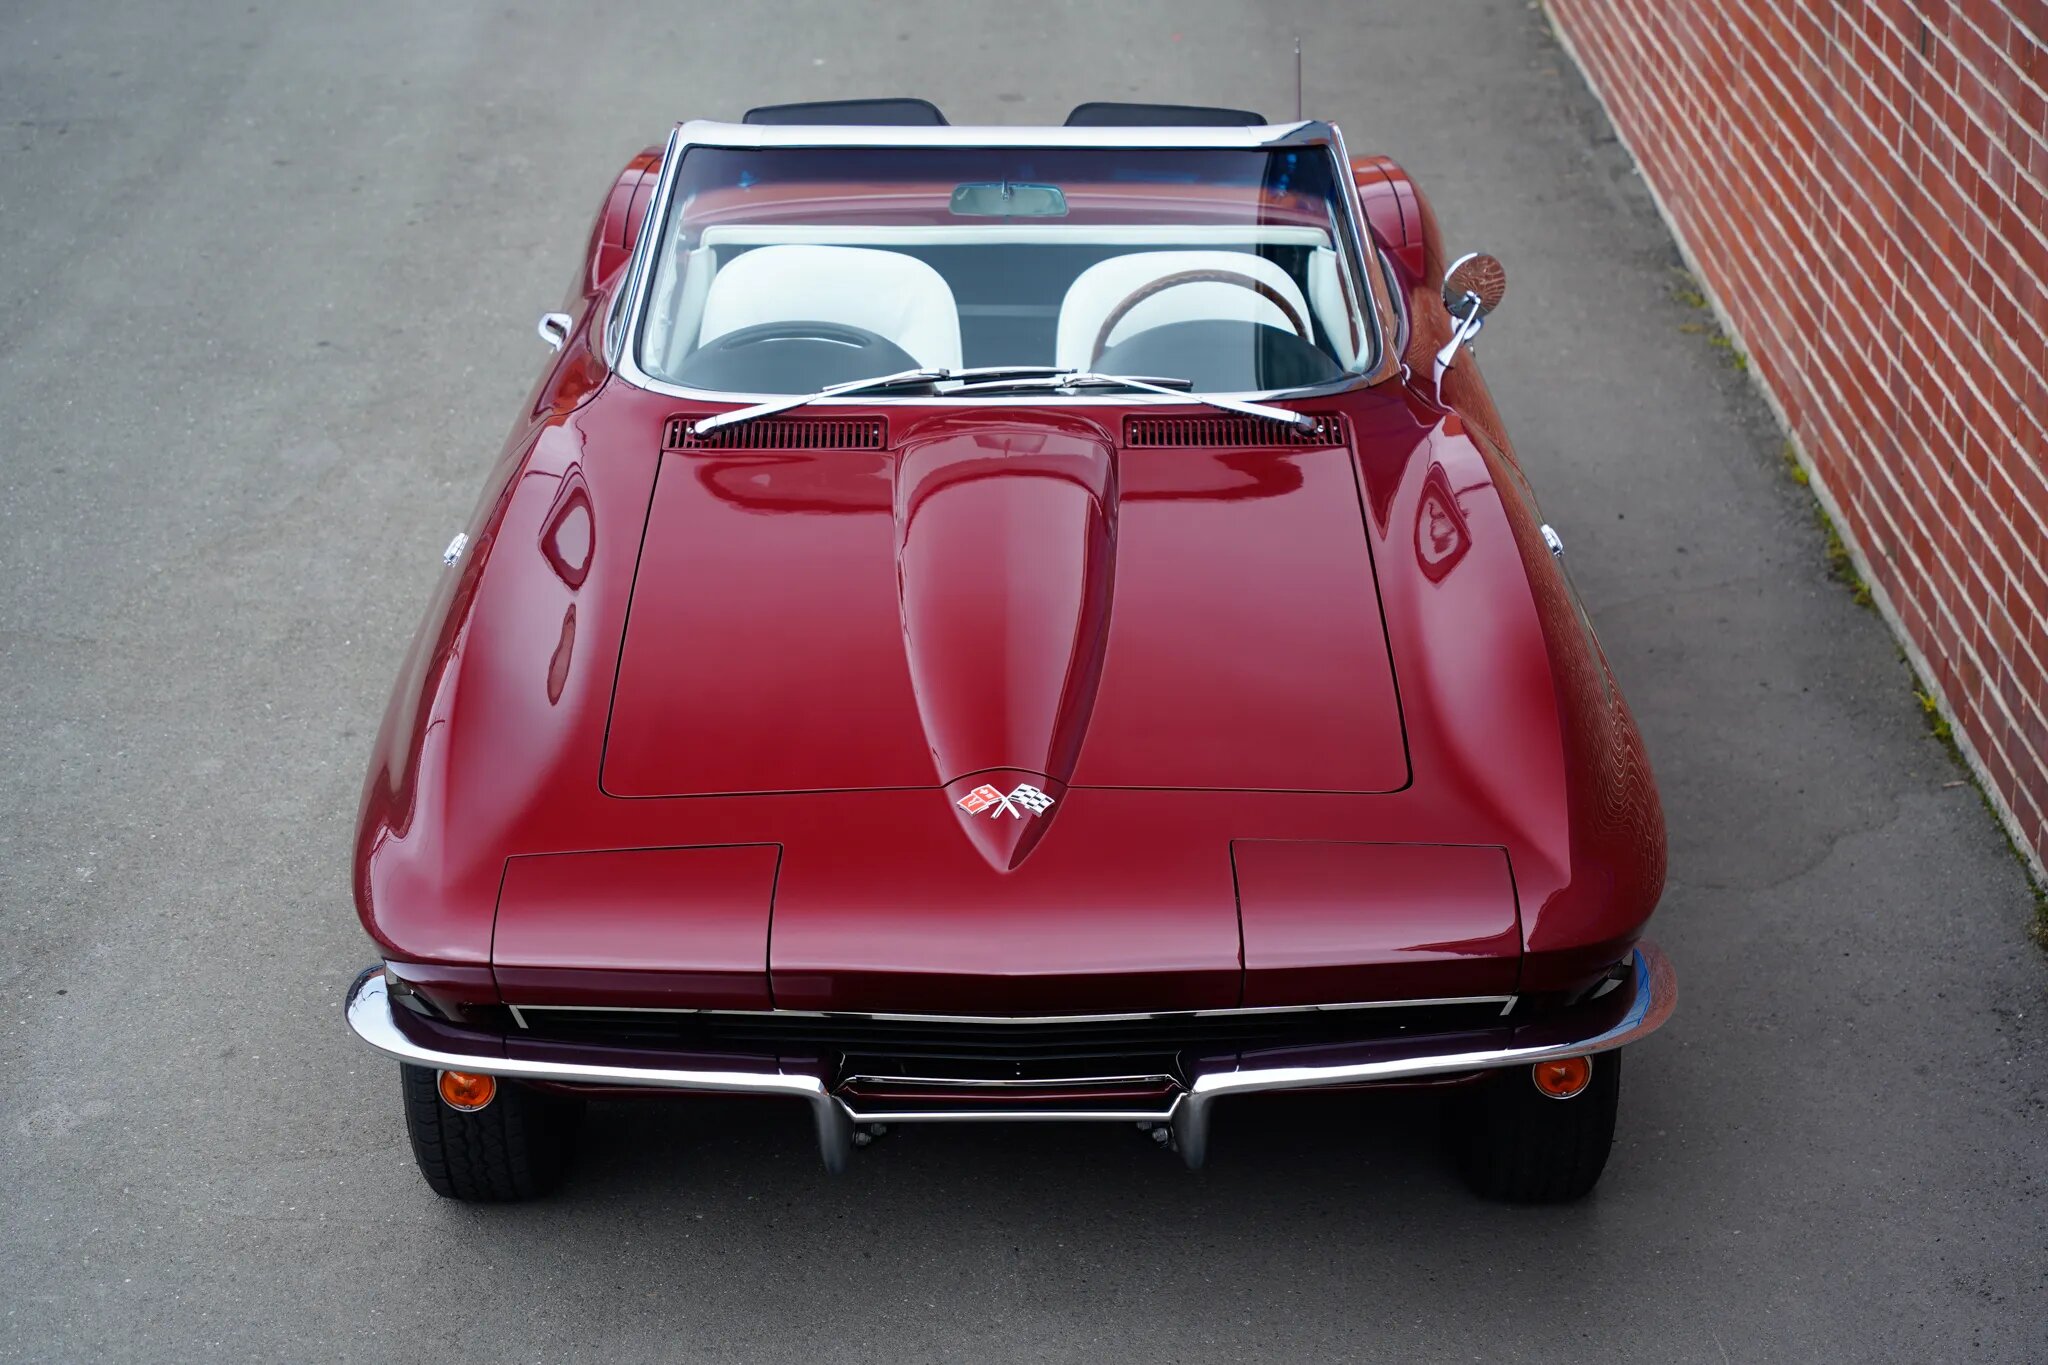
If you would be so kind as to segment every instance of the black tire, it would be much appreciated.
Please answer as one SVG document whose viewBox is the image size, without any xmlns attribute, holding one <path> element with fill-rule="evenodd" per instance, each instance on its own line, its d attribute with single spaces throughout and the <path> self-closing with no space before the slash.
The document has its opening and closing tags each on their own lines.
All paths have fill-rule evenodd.
<svg viewBox="0 0 2048 1365">
<path fill-rule="evenodd" d="M 1594 1056 L 1592 1078 L 1584 1091 L 1569 1099 L 1554 1099 L 1538 1091 L 1526 1066 L 1501 1071 L 1457 1094 L 1447 1110 L 1450 1144 L 1461 1175 L 1474 1192 L 1486 1198 L 1515 1203 L 1563 1203 L 1581 1198 L 1597 1184 L 1608 1158 L 1615 1129 L 1620 1089 L 1620 1053 L 1614 1050 Z"/>
<path fill-rule="evenodd" d="M 467 1202 L 507 1202 L 537 1197 L 558 1185 L 568 1169 L 583 1108 L 581 1101 L 501 1080 L 490 1104 L 472 1113 L 454 1109 L 440 1099 L 436 1070 L 400 1063 L 406 1125 L 417 1165 L 430 1187 L 440 1196 Z"/>
</svg>

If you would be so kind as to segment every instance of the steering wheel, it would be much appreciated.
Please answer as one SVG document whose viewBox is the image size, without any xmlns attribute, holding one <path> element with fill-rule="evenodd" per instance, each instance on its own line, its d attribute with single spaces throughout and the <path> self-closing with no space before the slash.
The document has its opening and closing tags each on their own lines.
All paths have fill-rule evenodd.
<svg viewBox="0 0 2048 1365">
<path fill-rule="evenodd" d="M 683 384 L 732 392 L 801 393 L 839 383 L 917 368 L 917 362 L 890 338 L 857 326 L 820 320 L 786 319 L 741 327 L 700 344 L 677 368 L 672 378 Z"/>
<path fill-rule="evenodd" d="M 819 342 L 861 349 L 893 349 L 896 345 L 883 335 L 853 325 L 814 320 L 795 319 L 768 322 L 735 329 L 702 344 L 698 349 L 726 352 L 773 342 Z"/>
<path fill-rule="evenodd" d="M 1311 329 L 1289 299 L 1270 284 L 1247 273 L 1222 269 L 1189 269 L 1158 277 L 1130 293 L 1109 311 L 1098 332 L 1090 352 L 1090 367 L 1099 362 L 1117 325 L 1138 305 L 1147 299 L 1172 288 L 1193 283 L 1213 282 L 1232 285 L 1252 291 L 1275 305 L 1302 340 L 1311 340 Z"/>
</svg>

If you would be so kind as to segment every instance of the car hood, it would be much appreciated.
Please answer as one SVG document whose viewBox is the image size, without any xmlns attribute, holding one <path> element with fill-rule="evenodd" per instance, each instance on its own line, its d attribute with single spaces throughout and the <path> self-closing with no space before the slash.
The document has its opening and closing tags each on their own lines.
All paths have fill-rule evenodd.
<svg viewBox="0 0 2048 1365">
<path fill-rule="evenodd" d="M 355 895 L 365 923 L 393 960 L 489 966 L 496 932 L 504 971 L 694 972 L 705 999 L 737 987 L 785 1007 L 1023 1013 L 1205 1007 L 1246 997 L 1493 993 L 1505 958 L 1527 989 L 1569 989 L 1610 964 L 1653 907 L 1662 869 L 1661 825 L 1639 742 L 1525 499 L 1498 491 L 1513 467 L 1408 390 L 1353 391 L 1319 400 L 1327 441 L 1167 405 L 982 408 L 886 404 L 736 427 L 761 449 L 693 449 L 674 398 L 619 386 L 513 445 L 436 597 L 384 719 L 358 830 Z M 871 449 L 797 448 L 797 420 L 875 433 Z M 651 862 L 568 861 L 559 876 L 516 876 L 512 861 L 609 851 Z M 1419 871 L 1391 847 L 1499 849 Z M 1421 973 L 1331 984 L 1330 970 L 1376 962 Z M 1212 443 L 1163 445 L 1158 431 L 1177 423 Z M 527 981 L 536 1002 L 568 986 Z M 1510 952 L 1512 914 L 1529 953 Z M 592 932 L 616 916 L 623 940 Z"/>
<path fill-rule="evenodd" d="M 1409 762 L 1349 442 L 1306 448 L 1122 448 L 1091 422 L 1050 414 L 930 421 L 896 447 L 881 450 L 669 451 L 662 458 L 641 548 L 609 723 L 602 778 L 613 797 L 664 797 L 812 791 L 1030 783 L 1055 796 L 1069 786 L 1381 792 L 1405 785 Z"/>
</svg>

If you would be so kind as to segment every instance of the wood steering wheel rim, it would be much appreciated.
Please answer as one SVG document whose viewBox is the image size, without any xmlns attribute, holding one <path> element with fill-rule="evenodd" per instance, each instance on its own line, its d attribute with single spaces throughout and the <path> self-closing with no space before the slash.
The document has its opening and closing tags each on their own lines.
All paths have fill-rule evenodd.
<svg viewBox="0 0 2048 1365">
<path fill-rule="evenodd" d="M 1141 302 L 1167 290 L 1187 284 L 1209 282 L 1228 284 L 1251 290 L 1275 305 L 1302 339 L 1311 339 L 1310 327 L 1288 298 L 1270 284 L 1244 272 L 1221 269 L 1189 269 L 1156 278 L 1128 295 L 1109 311 L 1094 340 L 1089 362 L 1091 366 L 1099 361 L 1116 326 Z"/>
</svg>

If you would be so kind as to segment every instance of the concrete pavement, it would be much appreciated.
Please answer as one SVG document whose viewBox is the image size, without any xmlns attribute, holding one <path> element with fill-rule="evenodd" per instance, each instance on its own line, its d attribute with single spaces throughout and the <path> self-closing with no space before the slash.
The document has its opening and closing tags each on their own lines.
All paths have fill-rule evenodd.
<svg viewBox="0 0 2048 1365">
<path fill-rule="evenodd" d="M 0 759 L 0 1359 L 809 1360 L 2038 1360 L 2048 1356 L 2048 961 L 2026 940 L 2030 898 L 2000 836 L 1922 723 L 1889 636 L 1829 578 L 1763 408 L 1669 296 L 1675 252 L 1577 76 L 1524 0 L 1429 4 L 753 5 L 18 3 L 0 20 Z M 926 94 L 959 122 L 1052 122 L 1083 98 L 1191 99 L 1291 113 L 1293 36 L 1304 36 L 1310 108 L 1417 173 L 1454 241 L 1502 255 L 1513 285 L 1482 350 L 1493 389 L 1648 738 L 1671 822 L 1671 885 L 1656 923 L 1685 991 L 1676 1021 L 1631 1057 L 1618 1149 L 1596 1197 L 1568 1210 L 1507 1210 L 1471 1201 L 1437 1159 L 1427 1099 L 1324 1097 L 1222 1111 L 1211 1168 L 1194 1177 L 1128 1130 L 949 1128 L 895 1133 L 834 1181 L 819 1171 L 803 1118 L 768 1104 L 596 1105 L 579 1174 L 557 1199 L 507 1210 L 443 1205 L 412 1171 L 393 1073 L 343 1032 L 340 990 L 372 954 L 349 909 L 347 848 L 368 743 L 415 619 L 541 354 L 532 319 L 561 296 L 615 167 L 682 115 L 736 115 L 750 103 L 883 93 Z"/>
</svg>

